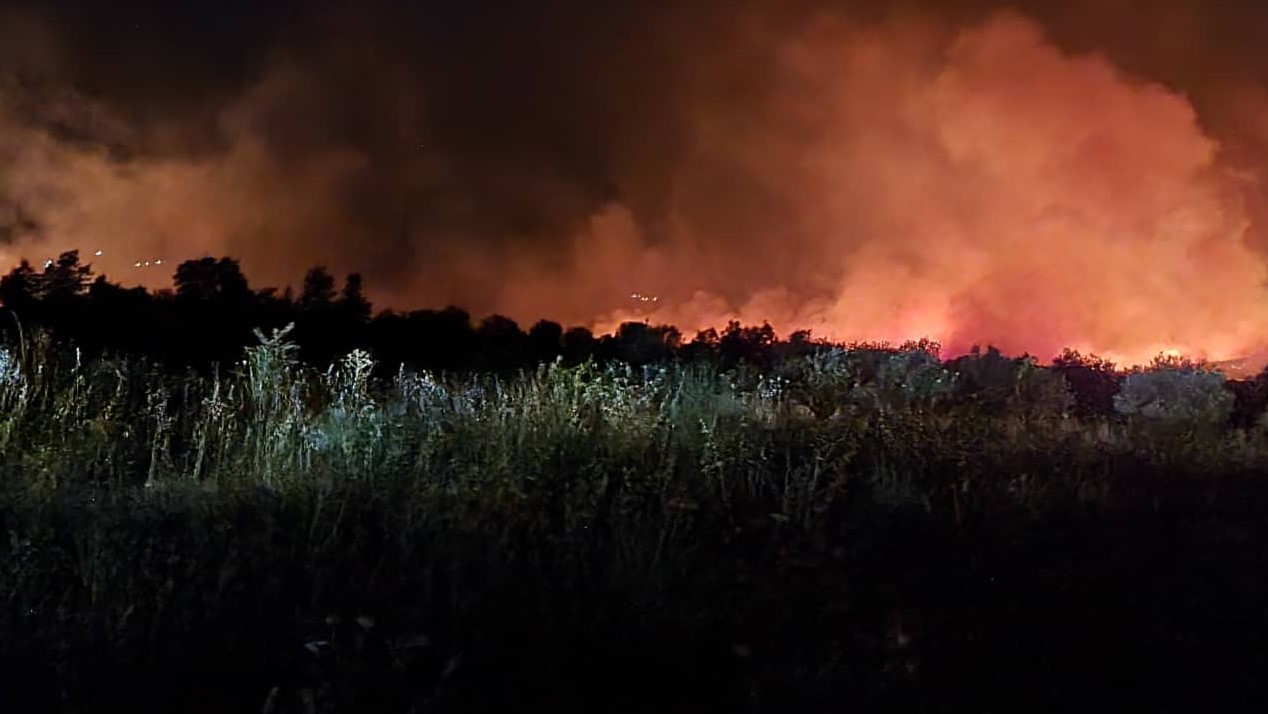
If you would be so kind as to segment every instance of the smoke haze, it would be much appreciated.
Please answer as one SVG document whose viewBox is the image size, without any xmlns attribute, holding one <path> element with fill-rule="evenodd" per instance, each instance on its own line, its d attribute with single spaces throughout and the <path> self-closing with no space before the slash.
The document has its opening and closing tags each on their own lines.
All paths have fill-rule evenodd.
<svg viewBox="0 0 1268 714">
<path fill-rule="evenodd" d="M 255 286 L 295 284 L 310 264 L 365 274 L 372 299 L 398 309 L 459 304 L 478 315 L 499 312 L 525 322 L 542 317 L 609 330 L 625 318 L 673 323 L 688 333 L 735 319 L 841 339 L 938 338 L 953 354 L 979 342 L 1048 358 L 1067 346 L 1135 362 L 1169 349 L 1219 360 L 1256 353 L 1268 342 L 1268 214 L 1260 179 L 1268 149 L 1268 54 L 1258 48 L 1243 8 L 1180 2 L 1161 12 L 1133 2 L 896 5 L 800 3 L 618 3 L 603 9 L 562 1 L 409 10 L 271 5 L 253 20 L 202 28 L 200 16 L 118 11 L 113 25 L 90 29 L 96 6 L 0 9 L 0 258 L 38 260 L 75 247 L 113 280 L 164 287 L 177 261 L 206 254 L 237 256 Z M 203 28 L 186 42 L 170 29 Z M 631 292 L 658 296 L 656 303 L 631 301 Z"/>
</svg>

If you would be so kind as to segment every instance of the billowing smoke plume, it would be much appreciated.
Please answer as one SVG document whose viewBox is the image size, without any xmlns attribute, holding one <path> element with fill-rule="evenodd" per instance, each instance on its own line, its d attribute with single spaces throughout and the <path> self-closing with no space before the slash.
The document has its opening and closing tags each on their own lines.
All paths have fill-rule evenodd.
<svg viewBox="0 0 1268 714">
<path fill-rule="evenodd" d="M 87 97 L 58 75 L 60 46 L 47 41 L 26 43 L 30 50 L 14 56 L 0 93 L 0 200 L 6 218 L 7 253 L 33 258 L 75 247 L 111 276 L 150 285 L 167 284 L 172 271 L 158 266 L 205 254 L 236 256 L 256 282 L 294 282 L 305 266 L 321 263 L 346 270 L 361 270 L 380 278 L 381 287 L 401 287 L 403 274 L 395 267 L 412 260 L 405 220 L 408 192 L 436 171 L 420 154 L 423 138 L 410 133 L 420 117 L 408 82 L 395 82 L 375 59 L 346 54 L 272 58 L 255 80 L 226 102 L 214 104 L 193 120 L 188 114 L 140 125 L 107 100 Z M 39 24 L 8 17 L 0 25 L 18 37 Z"/>
<path fill-rule="evenodd" d="M 38 259 L 75 246 L 114 279 L 162 286 L 172 271 L 153 265 L 206 254 L 238 256 L 255 285 L 294 283 L 309 264 L 365 273 L 374 299 L 397 308 L 458 304 L 527 321 L 542 317 L 609 328 L 625 318 L 674 323 L 688 333 L 735 319 L 842 339 L 938 338 L 953 353 L 980 342 L 1048 357 L 1068 346 L 1138 362 L 1166 349 L 1219 359 L 1251 354 L 1268 342 L 1268 275 L 1260 169 L 1267 144 L 1268 96 L 1251 69 L 1233 74 L 1217 49 L 1196 48 L 1211 66 L 1185 74 L 1167 51 L 1141 40 L 1079 34 L 1040 2 L 1016 10 L 968 7 L 947 11 L 825 11 L 812 2 L 775 12 L 757 2 L 639 5 L 638 10 L 478 13 L 429 23 L 364 10 L 323 14 L 268 41 L 227 87 L 192 81 L 188 92 L 172 92 L 167 80 L 151 89 L 164 110 L 148 113 L 144 80 L 130 94 L 80 80 L 84 68 L 54 20 L 0 14 L 0 257 Z M 1175 15 L 1159 16 L 1148 26 L 1182 36 Z M 1195 8 L 1185 22 L 1209 18 Z"/>
<path fill-rule="evenodd" d="M 676 172 L 673 247 L 650 254 L 635 249 L 614 264 L 644 268 L 638 279 L 674 297 L 650 317 L 690 328 L 736 319 L 749 322 L 767 319 L 783 329 L 806 327 L 842 339 L 900 339 L 932 335 L 956 352 L 978 342 L 1049 356 L 1068 346 L 1142 360 L 1167 349 L 1226 358 L 1255 349 L 1268 328 L 1265 265 L 1249 243 L 1252 226 L 1244 202 L 1258 189 L 1249 176 L 1221 163 L 1218 143 L 1205 135 L 1188 100 L 1164 87 L 1126 77 L 1099 55 L 1068 56 L 1046 41 L 1039 25 L 1004 13 L 956 33 L 949 43 L 914 24 L 858 28 L 832 19 L 781 45 L 773 57 L 776 78 L 762 101 L 746 109 L 708 105 L 699 112 L 697 153 Z M 579 251 L 582 262 L 599 261 L 615 241 L 639 245 L 600 221 Z M 742 295 L 715 292 L 737 277 L 748 285 Z M 703 288 L 682 300 L 683 280 L 693 280 Z M 619 207 L 603 221 L 621 223 Z"/>
</svg>

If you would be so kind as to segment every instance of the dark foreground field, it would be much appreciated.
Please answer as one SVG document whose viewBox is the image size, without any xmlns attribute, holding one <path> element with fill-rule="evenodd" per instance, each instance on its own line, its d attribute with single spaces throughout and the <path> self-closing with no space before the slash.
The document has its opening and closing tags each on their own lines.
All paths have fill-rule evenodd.
<svg viewBox="0 0 1268 714">
<path fill-rule="evenodd" d="M 4 711 L 277 711 L 454 712 L 518 710 L 539 705 L 550 711 L 1093 711 L 1114 706 L 1134 711 L 1262 711 L 1267 627 L 1263 524 L 1261 496 L 1248 495 L 1245 507 L 1222 513 L 1180 507 L 1165 514 L 985 519 L 962 528 L 921 513 L 865 508 L 811 537 L 774 524 L 696 530 L 693 545 L 662 557 L 660 582 L 634 582 L 603 572 L 613 558 L 612 541 L 573 534 L 548 543 L 502 535 L 434 531 L 387 504 L 354 499 L 318 526 L 323 533 L 313 542 L 311 511 L 270 498 L 200 498 L 198 503 L 45 511 L 43 526 L 63 529 L 37 538 L 25 555 L 5 554 L 28 572 L 8 604 Z M 94 588 L 75 572 L 88 539 L 93 557 L 116 559 Z"/>
<path fill-rule="evenodd" d="M 1118 401 L 1119 414 L 1082 413 L 1059 375 L 1016 360 L 948 367 L 914 352 L 833 352 L 756 375 L 685 366 L 641 370 L 555 367 L 515 380 L 441 380 L 410 374 L 374 384 L 368 361 L 355 354 L 326 376 L 300 370 L 281 341 L 253 349 L 239 371 L 219 377 L 172 376 L 135 363 L 92 362 L 48 349 L 0 374 L 0 598 L 0 711 L 86 712 L 557 712 L 1126 711 L 1262 711 L 1268 701 L 1260 682 L 1268 662 L 1268 432 L 1210 417 L 1211 400 L 1232 409 L 1231 397 L 1171 390 L 1166 410 Z"/>
</svg>

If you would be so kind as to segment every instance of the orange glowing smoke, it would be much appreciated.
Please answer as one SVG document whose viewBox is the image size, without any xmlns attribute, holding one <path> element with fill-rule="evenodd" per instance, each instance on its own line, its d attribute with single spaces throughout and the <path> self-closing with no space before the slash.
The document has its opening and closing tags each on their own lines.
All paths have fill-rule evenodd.
<svg viewBox="0 0 1268 714">
<path fill-rule="evenodd" d="M 672 323 L 688 335 L 735 320 L 842 340 L 937 339 L 952 354 L 979 343 L 1048 358 L 1067 346 L 1132 364 L 1169 350 L 1219 360 L 1261 353 L 1268 334 L 1268 271 L 1252 244 L 1266 245 L 1249 207 L 1265 205 L 1256 174 L 1234 171 L 1184 95 L 1126 74 L 1101 55 L 1067 53 L 1050 42 L 1036 23 L 1008 12 L 966 28 L 906 15 L 883 24 L 830 15 L 802 24 L 770 22 L 738 12 L 732 22 L 709 24 L 710 34 L 664 41 L 690 45 L 662 76 L 674 121 L 661 122 L 618 86 L 604 94 L 606 173 L 620 198 L 594 211 L 591 196 L 555 172 L 509 167 L 479 183 L 582 218 L 549 236 L 473 236 L 492 205 L 444 188 L 473 169 L 439 142 L 422 150 L 410 127 L 425 124 L 424 102 L 384 84 L 383 133 L 405 137 L 374 156 L 328 140 L 314 116 L 344 105 L 317 67 L 285 60 L 216 115 L 227 149 L 195 159 L 171 155 L 123 164 L 14 125 L 0 100 L 0 189 L 40 215 L 47 236 L 9 248 L 38 260 L 65 247 L 102 248 L 125 268 L 144 256 L 238 255 L 254 284 L 295 282 L 310 262 L 364 272 L 376 303 L 398 308 L 460 304 L 477 315 L 500 312 L 525 324 L 543 317 L 610 330 L 625 319 Z M 382 217 L 362 221 L 365 206 L 341 200 L 350 193 L 371 197 L 393 191 Z M 430 197 L 417 214 L 430 219 L 403 226 L 398 209 L 418 195 Z M 277 137 L 317 146 L 279 155 Z M 630 301 L 630 293 L 657 295 L 655 303 Z M 420 252 L 417 259 L 394 252 L 406 243 Z M 400 229 L 404 243 L 373 238 Z"/>
<path fill-rule="evenodd" d="M 1222 166 L 1218 144 L 1204 135 L 1185 97 L 1123 75 L 1100 56 L 1069 56 L 1047 43 L 1037 25 L 1008 13 L 959 33 L 946 45 L 930 27 L 861 29 L 830 19 L 778 49 L 779 80 L 753 109 L 706 105 L 697 115 L 698 142 L 693 158 L 676 172 L 672 238 L 648 251 L 628 211 L 618 204 L 596 217 L 577 242 L 577 266 L 593 280 L 643 287 L 674 298 L 614 311 L 593 322 L 602 331 L 630 319 L 678 325 L 685 333 L 734 321 L 769 322 L 781 332 L 810 327 L 820 336 L 843 340 L 937 339 L 953 354 L 979 343 L 1048 358 L 1068 347 L 1140 364 L 1166 350 L 1219 361 L 1258 352 L 1268 336 L 1268 277 L 1262 257 L 1246 246 L 1251 225 L 1241 199 L 1259 186 Z M 709 240 L 705 232 L 726 224 L 724 212 L 744 209 L 740 195 L 732 205 L 711 187 L 728 184 L 721 171 L 739 171 L 777 197 L 789 220 L 765 240 L 805 254 L 798 271 L 770 270 L 770 245 L 744 260 L 755 239 L 738 229 L 734 255 L 726 255 L 726 240 Z M 760 283 L 737 301 L 692 285 L 725 285 L 714 267 Z"/>
</svg>

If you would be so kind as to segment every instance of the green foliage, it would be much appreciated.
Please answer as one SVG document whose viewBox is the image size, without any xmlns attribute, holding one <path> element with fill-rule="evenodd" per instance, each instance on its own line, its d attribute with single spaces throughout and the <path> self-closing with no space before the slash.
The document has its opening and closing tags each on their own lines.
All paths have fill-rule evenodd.
<svg viewBox="0 0 1268 714">
<path fill-rule="evenodd" d="M 300 365 L 287 328 L 259 338 L 235 367 L 206 376 L 168 373 L 142 361 L 122 359 L 82 361 L 76 351 L 55 345 L 38 333 L 19 349 L 0 349 L 0 468 L 13 475 L 8 482 L 47 494 L 76 485 L 117 488 L 188 483 L 225 489 L 259 485 L 282 491 L 361 480 L 396 482 L 406 477 L 427 493 L 498 507 L 576 495 L 586 478 L 608 483 L 586 498 L 611 499 L 610 487 L 640 493 L 640 499 L 767 498 L 780 493 L 781 509 L 802 510 L 819 495 L 801 488 L 803 475 L 815 484 L 870 474 L 893 486 L 895 473 L 912 484 L 926 471 L 981 461 L 983 474 L 1027 454 L 1082 449 L 1092 461 L 1108 442 L 1094 435 L 1114 426 L 1095 416 L 1071 416 L 1071 394 L 1061 373 L 990 350 L 944 364 L 932 343 L 824 349 L 788 358 L 766 371 L 744 364 L 726 372 L 708 364 L 582 365 L 549 364 L 523 376 L 462 378 L 402 371 L 392 380 L 375 380 L 371 355 L 356 350 L 320 373 Z M 1115 403 L 1121 415 L 1152 423 L 1223 425 L 1234 399 L 1220 376 L 1199 365 L 1163 363 L 1128 376 Z M 1243 458 L 1266 434 L 1257 430 L 1244 436 Z M 1213 445 L 1206 449 L 1214 465 L 1234 459 Z M 1156 453 L 1156 441 L 1143 440 L 1134 451 Z M 578 510 L 594 516 L 598 501 Z"/>
<path fill-rule="evenodd" d="M 898 352 L 879 364 L 875 381 L 875 388 L 883 403 L 895 408 L 907 407 L 930 408 L 949 399 L 955 392 L 956 376 L 938 361 L 936 353 L 918 349 Z"/>
<path fill-rule="evenodd" d="M 245 428 L 243 437 L 245 453 L 253 457 L 248 472 L 259 478 L 265 485 L 276 486 L 285 475 L 306 471 L 311 467 L 311 449 L 301 437 L 310 431 L 310 415 L 305 402 L 305 382 L 297 376 L 297 346 L 284 340 L 292 325 L 267 337 L 256 330 L 259 345 L 249 348 L 242 364 L 243 389 L 231 393 L 244 395 L 240 415 Z"/>
<path fill-rule="evenodd" d="M 1139 420 L 1221 425 L 1232 402 L 1220 376 L 1198 366 L 1170 364 L 1128 376 L 1118 405 L 1128 420 L 1072 415 L 1069 389 L 1060 373 L 990 351 L 945 364 L 932 344 L 815 349 L 759 371 L 745 364 L 727 371 L 707 364 L 567 365 L 560 361 L 521 375 L 466 377 L 400 370 L 394 378 L 376 379 L 371 355 L 356 350 L 320 372 L 300 365 L 286 329 L 259 338 L 231 368 L 204 375 L 168 372 L 144 361 L 115 358 L 83 362 L 76 351 L 36 334 L 22 348 L 0 348 L 0 534 L 0 597 L 11 603 L 9 620 L 81 646 L 88 631 L 98 647 L 149 642 L 148 656 L 161 660 L 160 635 L 186 642 L 217 627 L 216 615 L 250 611 L 275 572 L 305 583 L 295 597 L 312 610 L 362 607 L 365 593 L 408 590 L 421 605 L 469 623 L 494 611 L 449 595 L 474 582 L 524 609 L 597 622 L 628 606 L 634 618 L 672 608 L 687 621 L 706 620 L 721 608 L 738 621 L 749 615 L 726 600 L 754 582 L 797 582 L 806 574 L 787 552 L 807 553 L 833 572 L 846 558 L 835 549 L 865 547 L 874 526 L 899 512 L 967 528 L 986 514 L 1033 517 L 1134 504 L 1131 484 L 1182 471 L 1203 477 L 1268 469 L 1268 429 L 1188 429 L 1169 441 L 1172 432 L 1137 428 Z M 545 585 L 546 595 L 516 589 L 525 571 Z M 773 613 L 796 610 L 774 593 L 764 607 Z M 554 610 L 520 600 L 541 596 L 565 603 Z M 714 579 L 699 602 L 682 591 Z M 252 548 L 271 554 L 266 562 L 246 558 Z M 273 618 L 296 616 L 274 601 Z"/>
<path fill-rule="evenodd" d="M 1226 423 L 1232 412 L 1235 396 L 1226 386 L 1224 376 L 1201 365 L 1171 361 L 1156 361 L 1152 367 L 1129 374 L 1123 382 L 1120 393 L 1113 399 L 1118 414 L 1172 425 L 1203 426 L 1218 426 Z"/>
<path fill-rule="evenodd" d="M 789 360 L 776 373 L 788 382 L 783 391 L 820 418 L 848 413 L 863 414 L 913 410 L 926 411 L 947 403 L 955 392 L 956 377 L 938 360 L 936 344 L 924 342 L 906 344 L 896 349 L 883 346 L 856 345 L 850 348 L 832 348 Z"/>
<path fill-rule="evenodd" d="M 970 355 L 957 360 L 955 368 L 959 398 L 991 413 L 1000 414 L 1008 413 L 1030 416 L 1065 416 L 1074 407 L 1074 398 L 1063 376 L 1059 372 L 1039 367 L 1033 357 L 1007 358 L 992 346 L 984 353 L 975 347 Z"/>
</svg>

